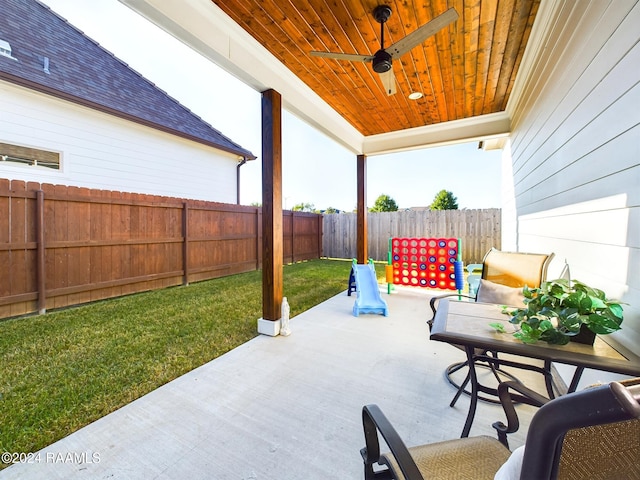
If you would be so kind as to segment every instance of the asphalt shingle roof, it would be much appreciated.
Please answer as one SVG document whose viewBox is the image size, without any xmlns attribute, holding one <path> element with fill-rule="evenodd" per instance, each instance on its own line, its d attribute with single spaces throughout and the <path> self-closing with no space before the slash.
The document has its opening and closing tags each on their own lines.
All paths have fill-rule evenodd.
<svg viewBox="0 0 640 480">
<path fill-rule="evenodd" d="M 0 38 L 11 45 L 13 59 L 0 55 L 0 79 L 21 85 L 177 135 L 250 159 L 257 158 L 253 154 L 228 138 L 128 66 L 46 6 L 34 0 L 0 0 L 2 11 L 0 18 Z M 49 73 L 44 72 L 45 58 L 49 58 Z"/>
</svg>

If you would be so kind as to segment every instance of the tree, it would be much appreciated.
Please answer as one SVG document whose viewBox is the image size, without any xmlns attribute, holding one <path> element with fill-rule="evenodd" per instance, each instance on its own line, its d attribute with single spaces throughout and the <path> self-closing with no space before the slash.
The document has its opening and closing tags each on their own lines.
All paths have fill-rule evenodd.
<svg viewBox="0 0 640 480">
<path fill-rule="evenodd" d="M 338 210 L 336 208 L 332 207 L 327 207 L 327 209 L 323 212 L 326 214 L 333 214 L 338 213 Z"/>
<path fill-rule="evenodd" d="M 292 211 L 310 212 L 314 212 L 315 208 L 314 204 L 308 203 L 301 203 L 294 206 L 293 205 Z"/>
<path fill-rule="evenodd" d="M 376 200 L 373 207 L 368 211 L 373 212 L 388 212 L 397 211 L 398 207 L 394 199 L 389 196 L 385 194 L 381 194 Z"/>
<path fill-rule="evenodd" d="M 430 206 L 430 210 L 458 210 L 457 198 L 449 191 L 443 189 L 437 193 L 431 205 Z"/>
</svg>

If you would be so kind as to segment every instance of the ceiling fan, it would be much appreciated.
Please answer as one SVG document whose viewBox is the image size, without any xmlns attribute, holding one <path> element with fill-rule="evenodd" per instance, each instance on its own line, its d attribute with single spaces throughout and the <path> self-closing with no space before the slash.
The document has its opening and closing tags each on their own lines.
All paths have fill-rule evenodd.
<svg viewBox="0 0 640 480">
<path fill-rule="evenodd" d="M 373 17 L 381 26 L 381 45 L 379 50 L 372 55 L 352 54 L 312 51 L 309 55 L 340 60 L 363 62 L 372 62 L 373 70 L 379 74 L 387 95 L 392 95 L 396 93 L 396 83 L 392 68 L 392 61 L 403 55 L 458 18 L 458 14 L 454 8 L 450 8 L 446 11 L 420 27 L 408 35 L 386 48 L 384 46 L 384 24 L 393 12 L 388 5 L 379 5 L 374 8 Z"/>
</svg>

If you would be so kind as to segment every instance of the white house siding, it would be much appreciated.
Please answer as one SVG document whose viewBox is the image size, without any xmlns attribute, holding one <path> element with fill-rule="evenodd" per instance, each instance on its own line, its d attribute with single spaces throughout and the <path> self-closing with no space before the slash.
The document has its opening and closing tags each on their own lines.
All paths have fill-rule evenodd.
<svg viewBox="0 0 640 480">
<path fill-rule="evenodd" d="M 615 338 L 640 355 L 640 28 L 640 2 L 619 0 L 569 1 L 559 3 L 559 21 L 552 26 L 551 37 L 534 69 L 533 80 L 526 86 L 524 100 L 512 114 L 512 135 L 503 157 L 504 174 L 503 247 L 522 251 L 555 252 L 557 257 L 550 269 L 550 276 L 559 274 L 565 259 L 570 265 L 572 277 L 602 289 L 610 295 L 626 301 L 624 328 Z"/>
<path fill-rule="evenodd" d="M 61 153 L 61 171 L 0 163 L 0 178 L 4 178 L 112 190 L 230 203 L 237 203 L 236 167 L 238 163 L 237 157 L 217 149 L 84 107 L 0 81 L 0 142 L 52 151 Z"/>
</svg>

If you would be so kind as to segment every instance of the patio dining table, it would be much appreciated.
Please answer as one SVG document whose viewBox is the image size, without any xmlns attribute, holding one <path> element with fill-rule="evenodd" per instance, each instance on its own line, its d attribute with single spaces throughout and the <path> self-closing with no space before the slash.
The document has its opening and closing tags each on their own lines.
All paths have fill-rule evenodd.
<svg viewBox="0 0 640 480">
<path fill-rule="evenodd" d="M 567 392 L 574 391 L 585 368 L 593 369 L 632 376 L 640 376 L 640 357 L 617 343 L 612 338 L 597 336 L 593 345 L 589 345 L 571 342 L 566 345 L 551 345 L 544 342 L 526 345 L 512 335 L 516 327 L 509 322 L 509 317 L 502 313 L 502 305 L 444 299 L 440 303 L 435 317 L 430 336 L 432 340 L 463 346 L 468 358 L 471 390 L 469 409 L 461 437 L 468 437 L 475 415 L 479 392 L 494 393 L 479 384 L 475 367 L 476 349 L 543 360 L 547 366 L 554 362 L 575 366 L 576 369 Z M 502 323 L 507 333 L 501 333 L 488 324 L 497 322 Z"/>
</svg>

